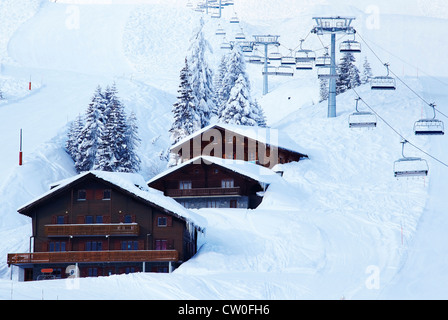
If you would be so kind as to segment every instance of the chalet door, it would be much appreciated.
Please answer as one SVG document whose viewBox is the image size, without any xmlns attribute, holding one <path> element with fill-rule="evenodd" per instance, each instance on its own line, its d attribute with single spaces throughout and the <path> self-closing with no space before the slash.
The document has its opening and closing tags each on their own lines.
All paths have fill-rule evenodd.
<svg viewBox="0 0 448 320">
<path fill-rule="evenodd" d="M 237 200 L 230 200 L 230 208 L 237 208 Z"/>
</svg>

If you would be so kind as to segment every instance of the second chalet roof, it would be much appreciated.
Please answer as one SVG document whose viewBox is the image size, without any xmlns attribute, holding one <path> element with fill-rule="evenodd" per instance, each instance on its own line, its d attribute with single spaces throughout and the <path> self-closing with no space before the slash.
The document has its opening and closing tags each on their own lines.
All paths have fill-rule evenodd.
<svg viewBox="0 0 448 320">
<path fill-rule="evenodd" d="M 220 124 L 211 124 L 182 139 L 172 146 L 171 150 L 180 146 L 189 140 L 211 129 L 218 129 L 220 128 L 258 141 L 267 145 L 275 146 L 279 148 L 302 154 L 305 156 L 304 149 L 293 140 L 290 136 L 283 132 L 283 131 L 271 128 L 266 128 L 255 126 L 245 126 L 241 125 L 218 123 Z"/>
<path fill-rule="evenodd" d="M 51 189 L 37 198 L 24 205 L 17 210 L 19 213 L 26 214 L 25 212 L 54 195 L 72 186 L 82 179 L 90 176 L 113 185 L 124 192 L 140 200 L 151 204 L 170 214 L 174 215 L 183 220 L 194 225 L 201 230 L 205 230 L 206 222 L 204 218 L 185 208 L 174 200 L 165 196 L 162 192 L 149 187 L 141 175 L 130 173 L 123 173 L 99 171 L 89 171 L 58 182 L 51 185 Z"/>
<path fill-rule="evenodd" d="M 183 168 L 191 164 L 197 163 L 201 163 L 203 161 L 215 164 L 229 170 L 257 181 L 261 184 L 268 185 L 276 181 L 283 179 L 274 171 L 265 167 L 249 162 L 241 160 L 225 159 L 209 156 L 200 156 L 184 162 L 182 164 L 172 167 L 156 176 L 147 182 L 148 185 L 171 173 Z"/>
</svg>

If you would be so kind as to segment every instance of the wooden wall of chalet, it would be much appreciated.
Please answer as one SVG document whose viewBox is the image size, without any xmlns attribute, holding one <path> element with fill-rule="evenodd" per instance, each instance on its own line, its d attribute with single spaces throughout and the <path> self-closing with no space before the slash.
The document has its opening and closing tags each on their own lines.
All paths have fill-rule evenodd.
<svg viewBox="0 0 448 320">
<path fill-rule="evenodd" d="M 262 189 L 257 181 L 250 179 L 212 163 L 208 164 L 204 163 L 198 164 L 193 163 L 175 171 L 153 182 L 149 186 L 158 190 L 163 191 L 167 196 L 167 190 L 174 189 L 179 189 L 181 181 L 192 181 L 192 189 L 203 188 L 222 188 L 222 180 L 233 180 L 234 187 L 240 187 L 240 195 L 247 196 L 253 195 Z"/>
<path fill-rule="evenodd" d="M 174 249 L 178 251 L 180 260 L 184 261 L 190 258 L 195 252 L 184 252 L 185 247 L 184 240 L 189 238 L 185 222 L 179 218 L 169 215 L 141 200 L 136 199 L 109 184 L 100 182 L 95 179 L 89 179 L 78 184 L 68 190 L 59 193 L 34 208 L 32 213 L 34 242 L 34 252 L 49 252 L 49 242 L 65 242 L 65 251 L 86 251 L 86 243 L 94 241 L 101 242 L 102 250 L 122 250 L 122 241 L 132 241 L 131 246 L 138 243 L 138 250 L 156 250 L 157 240 L 164 240 L 167 250 Z M 126 218 L 139 225 L 139 236 L 123 236 L 107 237 L 103 236 L 85 237 L 61 237 L 47 238 L 44 225 L 57 224 L 57 216 L 64 216 L 64 224 L 86 224 L 86 216 L 93 216 L 94 222 L 97 216 L 102 216 L 103 223 L 124 223 Z M 86 190 L 87 200 L 78 200 L 78 190 Z M 158 227 L 158 217 L 166 217 L 167 225 L 162 227 Z M 110 199 L 102 199 L 103 190 L 110 190 Z"/>
<path fill-rule="evenodd" d="M 225 159 L 234 159 L 248 161 L 254 161 L 266 167 L 271 168 L 279 163 L 286 163 L 298 161 L 306 155 L 280 148 L 269 146 L 255 140 L 233 132 L 225 131 L 220 128 L 212 129 L 188 141 L 171 151 L 178 154 L 182 158 L 182 162 L 202 155 L 207 156 L 213 156 Z M 271 153 L 273 158 L 277 153 L 277 159 L 270 161 Z M 213 129 L 219 131 L 219 134 L 214 135 Z M 219 138 L 215 139 L 217 135 Z"/>
</svg>

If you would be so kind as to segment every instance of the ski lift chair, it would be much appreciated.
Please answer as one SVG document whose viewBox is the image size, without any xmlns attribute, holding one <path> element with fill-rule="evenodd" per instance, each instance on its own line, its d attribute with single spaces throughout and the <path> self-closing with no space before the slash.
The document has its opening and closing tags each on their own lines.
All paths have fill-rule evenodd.
<svg viewBox="0 0 448 320">
<path fill-rule="evenodd" d="M 303 49 L 302 45 L 304 40 L 302 40 L 304 39 L 300 40 L 300 48 L 296 53 L 296 69 L 301 70 L 312 70 L 316 59 L 315 51 L 307 49 Z"/>
<path fill-rule="evenodd" d="M 403 158 L 400 159 L 394 162 L 394 175 L 396 178 L 415 177 L 425 177 L 428 175 L 429 169 L 427 161 L 421 158 L 415 157 L 406 157 L 404 154 L 404 145 L 409 142 L 405 140 L 401 142 L 402 144 L 402 152 Z"/>
<path fill-rule="evenodd" d="M 315 66 L 317 67 L 321 67 L 330 66 L 331 64 L 331 58 L 329 54 L 328 53 L 328 49 L 325 54 L 322 56 L 317 57 L 315 62 Z"/>
<path fill-rule="evenodd" d="M 396 82 L 394 78 L 389 76 L 389 64 L 386 63 L 385 65 L 387 69 L 387 75 L 385 76 L 381 76 L 373 77 L 370 82 L 371 84 L 371 90 L 395 90 L 396 88 Z"/>
<path fill-rule="evenodd" d="M 349 52 L 350 53 L 360 53 L 361 51 L 361 43 L 357 42 L 359 41 L 351 40 L 345 40 L 347 41 L 343 41 L 340 45 L 340 52 L 343 53 Z"/>
<path fill-rule="evenodd" d="M 215 34 L 221 36 L 219 35 L 225 36 L 226 34 L 225 30 L 219 25 L 217 30 L 216 30 Z"/>
<path fill-rule="evenodd" d="M 272 61 L 280 61 L 282 60 L 282 56 L 280 52 L 276 51 L 277 52 L 270 52 L 268 55 L 268 59 Z"/>
<path fill-rule="evenodd" d="M 235 15 L 231 17 L 230 22 L 232 24 L 238 24 L 240 22 L 236 14 Z"/>
<path fill-rule="evenodd" d="M 285 66 L 289 66 L 297 64 L 296 63 L 296 58 L 291 56 L 283 56 L 281 59 L 281 65 Z"/>
<path fill-rule="evenodd" d="M 241 27 L 241 31 L 237 32 L 235 36 L 235 39 L 238 40 L 245 40 L 246 38 L 246 37 Z"/>
<path fill-rule="evenodd" d="M 308 59 L 296 58 L 296 69 L 299 70 L 312 70 L 313 68 L 313 61 L 311 61 Z"/>
<path fill-rule="evenodd" d="M 430 105 L 433 109 L 434 115 L 432 119 L 422 119 L 417 121 L 414 125 L 414 131 L 415 135 L 444 135 L 444 123 L 441 121 L 436 119 L 435 104 L 430 104 Z"/>
<path fill-rule="evenodd" d="M 322 66 L 318 68 L 317 73 L 319 79 L 327 79 L 338 78 L 337 72 L 336 74 L 331 74 L 331 66 Z"/>
<path fill-rule="evenodd" d="M 232 47 L 230 43 L 224 38 L 223 42 L 221 44 L 220 48 L 226 50 L 232 49 Z"/>
<path fill-rule="evenodd" d="M 262 75 L 266 75 L 266 73 L 268 76 L 273 75 L 277 75 L 277 68 L 273 66 L 268 66 L 267 69 L 267 74 L 265 70 L 263 67 L 262 74 Z"/>
<path fill-rule="evenodd" d="M 292 67 L 288 66 L 279 66 L 277 69 L 277 75 L 280 76 L 290 76 L 290 77 L 294 76 L 294 69 Z"/>
<path fill-rule="evenodd" d="M 363 111 L 359 111 L 358 108 L 358 101 L 361 99 L 357 97 L 356 102 L 356 112 L 352 113 L 349 117 L 349 128 L 373 128 L 377 127 L 377 119 L 376 115 L 370 112 Z"/>
</svg>

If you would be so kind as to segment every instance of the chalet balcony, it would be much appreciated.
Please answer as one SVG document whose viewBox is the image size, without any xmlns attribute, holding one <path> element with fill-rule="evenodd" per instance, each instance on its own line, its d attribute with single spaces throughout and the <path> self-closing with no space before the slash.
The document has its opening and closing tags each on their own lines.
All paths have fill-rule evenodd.
<svg viewBox="0 0 448 320">
<path fill-rule="evenodd" d="M 182 197 L 197 197 L 220 196 L 230 196 L 241 195 L 240 187 L 234 187 L 230 188 L 204 188 L 182 189 L 166 189 L 165 195 L 173 198 Z"/>
<path fill-rule="evenodd" d="M 7 259 L 8 266 L 13 265 L 37 264 L 50 263 L 79 263 L 102 262 L 158 262 L 179 261 L 179 253 L 175 250 L 143 250 L 127 251 L 121 250 L 123 251 L 78 251 L 56 252 L 19 253 L 14 253 L 8 254 Z"/>
<path fill-rule="evenodd" d="M 139 225 L 136 223 L 120 223 L 118 224 L 57 224 L 45 225 L 45 233 L 47 237 L 57 237 L 80 236 L 139 236 Z"/>
</svg>

